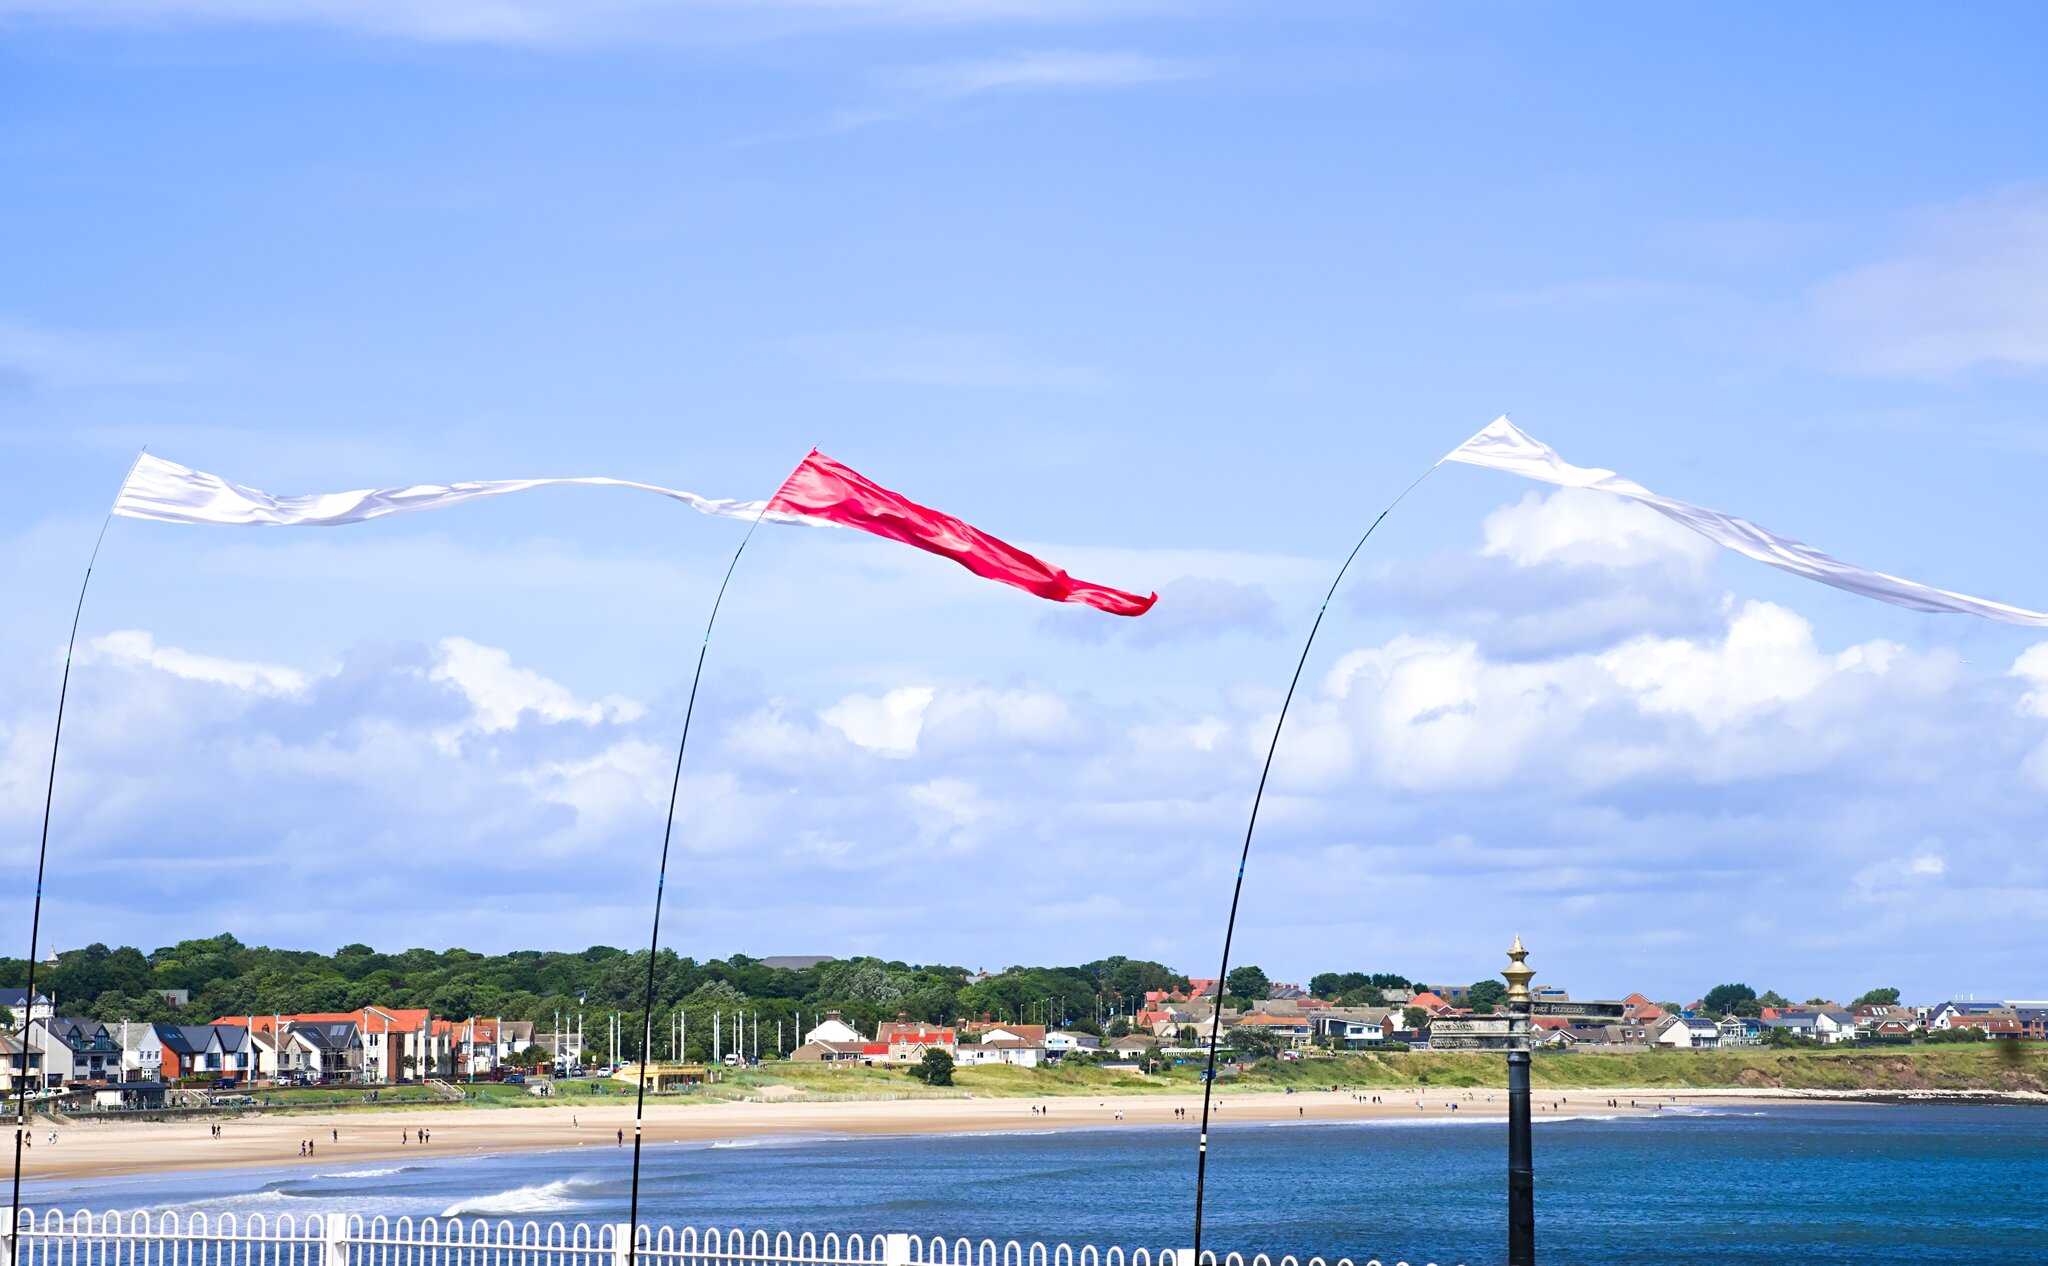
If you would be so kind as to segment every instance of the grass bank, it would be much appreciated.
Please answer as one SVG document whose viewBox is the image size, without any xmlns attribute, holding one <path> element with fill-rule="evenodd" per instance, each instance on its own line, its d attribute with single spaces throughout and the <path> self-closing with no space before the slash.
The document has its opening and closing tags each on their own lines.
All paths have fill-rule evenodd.
<svg viewBox="0 0 2048 1266">
<path fill-rule="evenodd" d="M 1892 1093 L 1920 1091 L 2048 1093 L 2048 1045 L 1987 1043 L 1978 1045 L 1872 1049 L 1677 1051 L 1624 1054 L 1538 1053 L 1532 1063 L 1532 1083 L 1542 1089 L 1795 1090 Z M 731 1072 L 718 1083 L 655 1101 L 687 1105 L 746 1099 L 795 1102 L 850 1100 L 1154 1095 L 1190 1093 L 1200 1088 L 1199 1068 L 1185 1065 L 1155 1075 L 1091 1066 L 1025 1068 L 990 1066 L 957 1069 L 952 1088 L 926 1088 L 900 1069 L 772 1063 L 757 1069 Z M 1341 1087 L 1361 1089 L 1505 1088 L 1505 1063 L 1498 1055 L 1445 1052 L 1354 1053 L 1295 1061 L 1263 1060 L 1219 1082 L 1220 1093 Z M 413 1108 L 514 1108 L 630 1102 L 631 1086 L 615 1082 L 563 1082 L 548 1099 L 529 1095 L 523 1087 L 477 1084 L 463 1103 L 430 1099 L 423 1090 L 387 1091 L 376 1105 L 362 1104 L 360 1095 L 328 1090 L 296 1090 L 264 1095 L 273 1108 L 387 1110 Z"/>
</svg>

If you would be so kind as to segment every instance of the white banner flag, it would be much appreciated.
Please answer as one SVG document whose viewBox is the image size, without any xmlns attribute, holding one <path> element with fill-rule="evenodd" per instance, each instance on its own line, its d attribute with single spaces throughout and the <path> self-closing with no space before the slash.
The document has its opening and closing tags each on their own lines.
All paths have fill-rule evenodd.
<svg viewBox="0 0 2048 1266">
<path fill-rule="evenodd" d="M 2048 627 L 2048 614 L 1928 586 L 1851 565 L 1803 543 L 1776 534 L 1742 518 L 1658 495 L 1612 471 L 1571 465 L 1550 448 L 1502 416 L 1447 455 L 1444 460 L 1488 468 L 1560 486 L 1591 489 L 1625 497 L 1645 505 L 1732 551 L 1800 576 L 1901 607 L 1928 612 L 1968 614 L 2013 624 Z"/>
<path fill-rule="evenodd" d="M 765 502 L 705 498 L 689 492 L 607 477 L 576 477 L 483 481 L 278 497 L 147 454 L 139 458 L 119 493 L 112 512 L 128 517 L 174 523 L 246 526 L 332 526 L 366 521 L 390 515 L 441 508 L 481 499 L 555 485 L 585 485 L 627 488 L 654 493 L 681 502 L 704 514 L 739 519 L 824 525 L 806 516 L 780 512 L 762 513 Z"/>
</svg>

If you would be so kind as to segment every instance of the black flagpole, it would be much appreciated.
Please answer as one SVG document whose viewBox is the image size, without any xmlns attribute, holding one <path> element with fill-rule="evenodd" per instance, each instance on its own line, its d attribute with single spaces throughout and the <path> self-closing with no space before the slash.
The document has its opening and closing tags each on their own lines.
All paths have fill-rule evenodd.
<svg viewBox="0 0 2048 1266">
<path fill-rule="evenodd" d="M 638 1064 L 629 1217 L 626 1227 L 628 1263 L 634 1262 L 637 1252 L 637 1216 L 643 1137 L 644 1110 L 652 1044 L 652 1014 L 654 1003 L 661 908 L 681 775 L 692 716 L 713 628 L 735 567 L 766 512 L 765 502 L 730 560 L 710 612 L 691 685 L 676 758 L 657 879 L 643 1009 L 643 1040 Z"/>
<path fill-rule="evenodd" d="M 1332 597 L 1361 549 L 1387 515 L 1437 467 L 1433 465 L 1401 492 L 1371 523 L 1340 567 L 1316 615 L 1280 709 L 1253 802 L 1235 879 L 1216 986 L 1203 1087 L 1202 1113 L 1199 1137 L 1193 1232 L 1192 1266 L 1201 1266 L 1202 1225 L 1211 1102 L 1216 1076 L 1218 1039 L 1231 947 L 1249 853 L 1258 813 L 1286 717 L 1312 646 Z"/>
<path fill-rule="evenodd" d="M 16 1071 L 18 1095 L 9 1226 L 7 1230 L 10 1266 L 18 1260 L 21 1182 L 27 1126 L 28 1076 L 31 1018 L 34 1010 L 37 951 L 47 854 L 54 799 L 54 786 L 71 668 L 83 606 L 97 558 L 113 516 L 111 509 L 96 536 L 75 606 L 60 683 L 37 864 L 31 923 L 31 932 L 21 1030 L 22 1049 Z"/>
</svg>

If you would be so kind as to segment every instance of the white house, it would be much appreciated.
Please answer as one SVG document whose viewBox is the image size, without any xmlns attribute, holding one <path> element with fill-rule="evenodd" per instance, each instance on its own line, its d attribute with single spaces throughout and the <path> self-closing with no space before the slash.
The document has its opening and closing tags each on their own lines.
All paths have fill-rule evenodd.
<svg viewBox="0 0 2048 1266">
<path fill-rule="evenodd" d="M 1022 1067 L 1037 1067 L 1045 1063 L 1045 1047 L 1015 1038 L 991 1038 L 982 1042 L 959 1044 L 953 1052 L 956 1063 L 963 1065 L 1004 1064 Z"/>
<path fill-rule="evenodd" d="M 804 1035 L 804 1042 L 860 1043 L 865 1040 L 858 1030 L 844 1021 L 839 1011 L 828 1011 L 821 1022 Z"/>
<path fill-rule="evenodd" d="M 1717 1049 L 1721 1042 L 1721 1031 L 1715 1022 L 1695 1017 L 1672 1016 L 1657 1032 L 1654 1044 L 1672 1048 L 1701 1049 Z"/>
<path fill-rule="evenodd" d="M 14 1018 L 17 1033 L 21 1025 L 51 1018 L 54 1013 L 54 1000 L 38 990 L 32 999 L 27 990 L 19 987 L 0 989 L 0 1008 L 5 1008 Z"/>
<path fill-rule="evenodd" d="M 1070 1054 L 1083 1054 L 1100 1052 L 1100 1040 L 1090 1034 L 1061 1030 L 1048 1033 L 1045 1038 L 1044 1049 L 1049 1060 L 1056 1062 Z"/>
<path fill-rule="evenodd" d="M 1849 1011 L 1820 1011 L 1815 1013 L 1814 1028 L 1815 1036 L 1825 1043 L 1838 1043 L 1852 1041 L 1856 1034 L 1855 1016 Z"/>
</svg>

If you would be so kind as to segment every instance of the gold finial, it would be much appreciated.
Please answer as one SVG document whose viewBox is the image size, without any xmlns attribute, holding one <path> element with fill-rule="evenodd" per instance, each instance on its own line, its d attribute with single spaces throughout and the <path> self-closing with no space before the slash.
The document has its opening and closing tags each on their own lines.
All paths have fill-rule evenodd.
<svg viewBox="0 0 2048 1266">
<path fill-rule="evenodd" d="M 1537 973 L 1526 965 L 1527 954 L 1517 933 L 1508 955 L 1512 964 L 1500 974 L 1508 981 L 1507 1002 L 1524 1007 L 1532 1001 L 1527 982 Z"/>
</svg>

